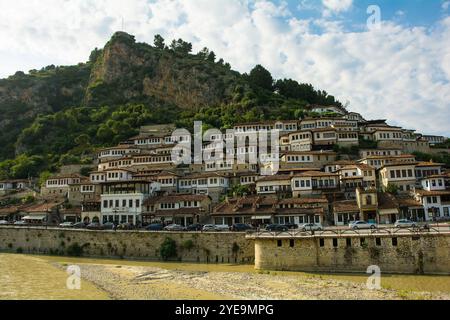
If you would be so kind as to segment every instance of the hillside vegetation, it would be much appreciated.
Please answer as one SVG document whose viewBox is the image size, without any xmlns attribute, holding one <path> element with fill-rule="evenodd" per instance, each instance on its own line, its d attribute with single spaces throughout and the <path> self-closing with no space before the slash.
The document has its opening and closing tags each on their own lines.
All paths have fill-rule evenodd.
<svg viewBox="0 0 450 320">
<path fill-rule="evenodd" d="M 162 37 L 157 34 L 153 45 L 136 42 L 134 36 L 117 31 L 103 49 L 94 49 L 87 62 L 72 66 L 49 66 L 26 74 L 20 71 L 6 79 L 0 79 L 0 144 L 0 178 L 25 178 L 38 175 L 44 171 L 55 171 L 59 165 L 90 162 L 93 150 L 98 147 L 114 145 L 138 132 L 139 126 L 143 125 L 174 122 L 179 127 L 191 128 L 194 120 L 203 120 L 205 127 L 229 128 L 238 122 L 278 119 L 298 118 L 306 113 L 307 104 L 342 105 L 324 91 L 314 89 L 310 84 L 300 83 L 291 79 L 274 80 L 269 71 L 257 64 L 247 75 L 232 70 L 230 64 L 216 58 L 216 54 L 206 48 L 196 54 L 192 53 L 192 44 L 179 39 L 167 45 Z"/>
</svg>

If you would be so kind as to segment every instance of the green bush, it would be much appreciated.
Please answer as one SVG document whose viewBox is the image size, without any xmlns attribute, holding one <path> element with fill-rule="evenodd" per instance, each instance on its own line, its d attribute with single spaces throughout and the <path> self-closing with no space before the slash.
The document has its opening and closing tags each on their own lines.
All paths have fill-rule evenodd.
<svg viewBox="0 0 450 320">
<path fill-rule="evenodd" d="M 161 258 L 165 261 L 167 261 L 169 258 L 174 257 L 177 255 L 176 242 L 172 239 L 168 237 L 167 237 L 161 245 L 160 248 L 160 254 Z"/>
<path fill-rule="evenodd" d="M 183 249 L 190 250 L 194 247 L 194 242 L 191 240 L 187 240 L 183 242 L 181 246 L 182 246 Z"/>
<path fill-rule="evenodd" d="M 81 246 L 77 243 L 73 243 L 67 247 L 67 255 L 72 256 L 79 257 L 83 255 L 83 247 Z"/>
</svg>

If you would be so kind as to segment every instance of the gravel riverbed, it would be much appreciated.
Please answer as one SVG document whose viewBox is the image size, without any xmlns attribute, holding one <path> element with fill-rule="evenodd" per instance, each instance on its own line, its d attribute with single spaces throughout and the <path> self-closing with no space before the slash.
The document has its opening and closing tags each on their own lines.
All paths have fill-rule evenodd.
<svg viewBox="0 0 450 320">
<path fill-rule="evenodd" d="M 306 300 L 317 299 L 355 299 L 359 300 L 372 299 L 450 299 L 450 293 L 430 292 L 420 292 L 388 289 L 370 290 L 362 283 L 324 278 L 318 275 L 281 275 L 274 272 L 249 273 L 239 272 L 218 272 L 171 270 L 154 267 L 111 265 L 80 264 L 82 278 L 89 281 L 105 292 L 113 299 L 161 300 L 168 299 L 185 299 L 189 300 L 202 299 L 214 299 L 218 300 L 227 299 L 253 299 L 257 300 L 272 299 Z M 64 264 L 58 267 L 65 268 Z"/>
</svg>

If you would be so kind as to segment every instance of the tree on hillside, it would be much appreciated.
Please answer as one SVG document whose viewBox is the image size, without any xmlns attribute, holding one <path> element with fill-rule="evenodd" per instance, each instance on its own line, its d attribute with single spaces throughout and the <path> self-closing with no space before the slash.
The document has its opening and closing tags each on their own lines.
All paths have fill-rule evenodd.
<svg viewBox="0 0 450 320">
<path fill-rule="evenodd" d="M 249 72 L 251 73 L 247 76 L 249 81 L 252 86 L 256 86 L 264 89 L 272 91 L 273 89 L 273 85 L 274 81 L 270 72 L 262 66 L 261 65 L 257 65 Z"/>
<path fill-rule="evenodd" d="M 165 40 L 164 39 L 161 35 L 158 34 L 154 36 L 154 46 L 157 48 L 162 50 L 166 48 L 165 44 Z"/>
<path fill-rule="evenodd" d="M 209 56 L 210 52 L 208 48 L 204 47 L 202 50 L 197 53 L 197 57 L 198 56 L 201 58 L 205 60 L 207 60 L 208 56 Z"/>
<path fill-rule="evenodd" d="M 95 48 L 91 53 L 89 58 L 89 62 L 96 62 L 98 58 L 102 53 L 102 50 L 97 48 Z"/>
<path fill-rule="evenodd" d="M 181 39 L 177 39 L 179 40 L 173 40 L 170 46 L 170 49 L 174 51 L 176 53 L 184 54 L 188 54 L 192 52 L 192 44 Z"/>
<path fill-rule="evenodd" d="M 211 62 L 215 62 L 216 56 L 216 54 L 212 51 L 211 51 L 208 56 L 207 59 L 207 60 Z"/>
</svg>

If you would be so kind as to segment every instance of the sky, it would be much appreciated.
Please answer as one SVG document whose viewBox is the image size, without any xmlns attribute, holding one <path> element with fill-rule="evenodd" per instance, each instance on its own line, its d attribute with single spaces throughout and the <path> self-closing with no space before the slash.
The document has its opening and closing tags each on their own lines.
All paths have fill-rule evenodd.
<svg viewBox="0 0 450 320">
<path fill-rule="evenodd" d="M 264 65 L 275 78 L 289 78 L 313 84 L 316 88 L 327 91 L 348 106 L 349 110 L 359 112 L 369 119 L 388 119 L 388 123 L 423 133 L 450 136 L 450 0 L 255 0 L 0 0 L 0 78 L 4 78 L 20 70 L 25 72 L 49 65 L 69 65 L 88 60 L 91 50 L 96 47 L 102 47 L 115 31 L 123 30 L 136 36 L 137 41 L 152 43 L 155 34 L 160 34 L 168 41 L 181 38 L 192 43 L 195 52 L 207 46 L 239 72 L 247 72 L 258 63 Z"/>
</svg>

